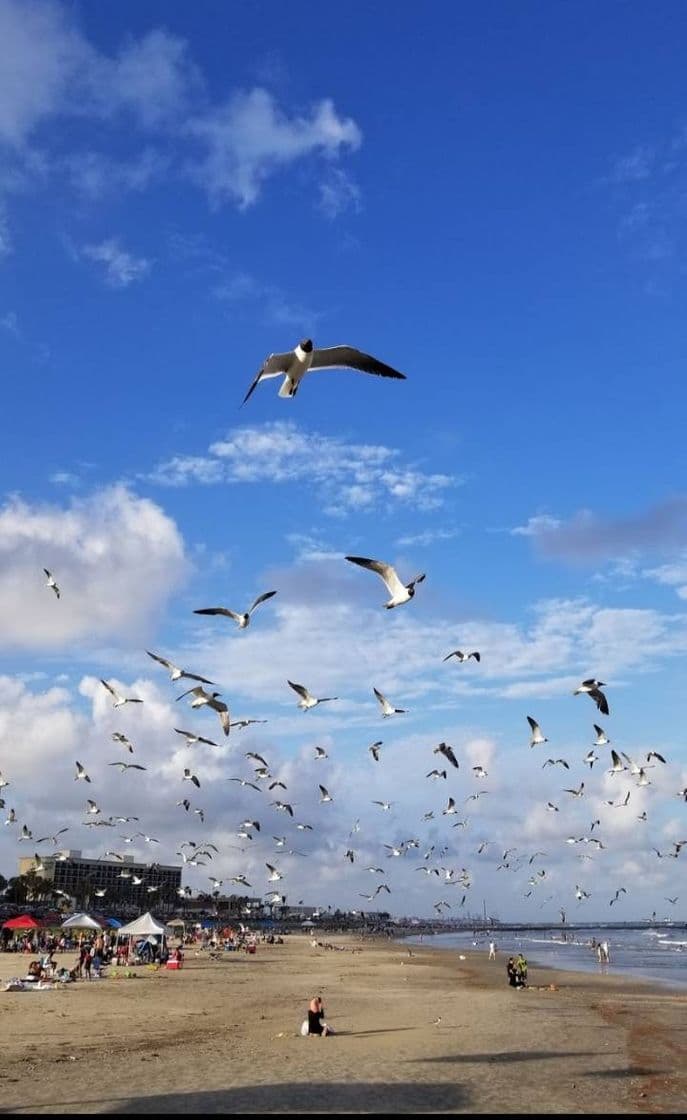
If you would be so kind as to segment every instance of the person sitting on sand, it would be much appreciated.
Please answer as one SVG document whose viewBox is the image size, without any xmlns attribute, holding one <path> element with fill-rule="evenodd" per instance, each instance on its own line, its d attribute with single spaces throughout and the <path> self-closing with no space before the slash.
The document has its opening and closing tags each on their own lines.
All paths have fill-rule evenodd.
<svg viewBox="0 0 687 1120">
<path fill-rule="evenodd" d="M 320 996 L 316 996 L 311 999 L 308 1009 L 308 1033 L 311 1035 L 327 1036 L 330 1032 L 328 1027 L 324 1019 L 324 1008 Z"/>
</svg>

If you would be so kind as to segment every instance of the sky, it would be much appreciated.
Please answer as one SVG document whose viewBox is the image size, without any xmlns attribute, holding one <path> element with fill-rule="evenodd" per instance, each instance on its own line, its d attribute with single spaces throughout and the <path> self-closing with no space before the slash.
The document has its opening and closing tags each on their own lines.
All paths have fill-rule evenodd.
<svg viewBox="0 0 687 1120">
<path fill-rule="evenodd" d="M 371 3 L 344 17 L 335 6 L 161 2 L 102 4 L 0 0 L 0 350 L 2 462 L 0 505 L 0 759 L 2 812 L 0 871 L 8 878 L 34 849 L 21 827 L 96 857 L 111 849 L 178 865 L 185 840 L 218 847 L 206 866 L 184 866 L 184 882 L 196 892 L 245 874 L 257 896 L 277 889 L 289 902 L 420 916 L 490 915 L 505 920 L 687 918 L 684 687 L 687 646 L 687 494 L 684 477 L 687 113 L 684 97 L 684 5 L 612 1 L 593 11 L 576 4 L 394 5 Z M 342 370 L 307 375 L 295 399 L 280 399 L 273 379 L 241 403 L 265 357 L 303 340 L 355 346 L 407 374 L 403 382 Z M 173 681 L 149 651 L 213 682 L 234 719 L 267 720 L 224 735 L 216 713 L 176 699 L 194 680 Z M 349 554 L 392 562 L 404 583 L 425 572 L 411 601 L 389 612 L 379 577 L 344 560 Z M 86 796 L 109 815 L 138 815 L 131 844 L 125 828 L 86 828 Z M 218 605 L 240 612 L 270 589 L 247 628 L 193 610 Z M 603 680 L 609 716 L 574 689 L 586 678 Z M 288 790 L 226 780 L 255 778 L 253 751 Z M 302 712 L 288 680 L 335 700 Z M 145 703 L 114 708 L 102 680 Z M 405 713 L 383 718 L 374 687 Z M 178 727 L 218 744 L 188 746 Z M 480 652 L 480 660 L 443 659 L 454 649 Z M 548 741 L 530 747 L 530 715 Z M 458 769 L 435 751 L 441 741 L 453 747 Z M 110 737 L 115 731 L 131 738 L 133 756 Z M 612 743 L 593 748 L 598 723 Z M 92 779 L 74 784 L 77 759 Z M 627 769 L 611 772 L 612 748 Z M 267 862 L 283 876 L 269 884 Z"/>
</svg>

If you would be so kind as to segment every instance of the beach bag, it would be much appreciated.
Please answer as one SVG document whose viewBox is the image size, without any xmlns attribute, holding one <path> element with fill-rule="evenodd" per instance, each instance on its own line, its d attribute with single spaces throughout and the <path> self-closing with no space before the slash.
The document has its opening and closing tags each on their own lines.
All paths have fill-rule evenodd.
<svg viewBox="0 0 687 1120">
<path fill-rule="evenodd" d="M 301 1025 L 300 1032 L 302 1036 L 309 1036 L 309 1022 L 306 1018 Z"/>
</svg>

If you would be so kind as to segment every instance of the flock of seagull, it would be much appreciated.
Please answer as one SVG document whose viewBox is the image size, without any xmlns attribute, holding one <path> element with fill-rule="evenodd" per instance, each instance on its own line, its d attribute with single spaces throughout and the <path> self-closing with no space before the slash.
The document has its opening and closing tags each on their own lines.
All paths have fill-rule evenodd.
<svg viewBox="0 0 687 1120">
<path fill-rule="evenodd" d="M 254 773 L 226 778 L 240 788 L 251 808 L 237 826 L 235 836 L 242 844 L 228 846 L 244 854 L 255 850 L 264 828 L 272 834 L 273 848 L 264 860 L 266 885 L 288 882 L 288 873 L 275 862 L 280 857 L 309 855 L 292 844 L 291 833 L 322 832 L 321 849 L 338 857 L 375 877 L 374 890 L 357 893 L 368 904 L 381 894 L 392 895 L 387 861 L 407 859 L 416 851 L 420 864 L 412 869 L 436 884 L 442 896 L 431 903 L 436 913 L 464 908 L 482 861 L 499 845 L 484 837 L 474 843 L 474 866 L 451 866 L 456 845 L 450 831 L 439 844 L 437 828 L 475 830 L 471 820 L 463 816 L 453 790 L 444 804 L 425 811 L 418 823 L 431 825 L 435 839 L 431 844 L 414 835 L 379 843 L 378 835 L 362 845 L 367 854 L 376 843 L 383 859 L 366 864 L 356 837 L 362 830 L 358 819 L 346 837 L 333 836 L 323 808 L 323 820 L 316 825 L 297 819 L 293 802 L 283 799 L 287 786 L 261 754 L 245 751 Z M 317 350 L 307 338 L 289 352 L 268 356 L 246 393 L 244 404 L 264 379 L 283 375 L 279 396 L 293 398 L 307 372 L 343 367 L 399 380 L 405 375 L 349 345 Z M 188 699 L 192 711 L 208 710 L 216 715 L 224 737 L 267 719 L 232 719 L 230 709 L 211 681 L 148 649 L 147 655 L 166 670 L 171 682 L 196 681 L 175 699 Z M 592 773 L 594 766 L 612 775 L 627 775 L 638 789 L 652 785 L 648 771 L 668 764 L 665 757 L 653 749 L 639 761 L 614 748 L 604 729 L 595 723 L 593 743 L 579 762 Z M 506 848 L 495 862 L 496 870 L 522 875 L 523 898 L 540 900 L 544 887 L 560 877 L 544 864 L 551 853 Z M 426 575 L 423 571 L 405 583 L 391 563 L 351 554 L 345 561 L 379 576 L 389 596 L 384 606 L 388 611 L 412 602 Z M 610 845 L 600 836 L 601 817 L 593 819 L 582 835 L 561 833 L 559 843 L 580 848 L 580 872 L 571 878 L 584 880 L 583 864 L 593 863 Z M 453 747 L 443 741 L 430 749 L 439 762 L 417 778 L 433 783 L 454 781 L 462 763 Z M 223 606 L 198 608 L 194 614 L 229 619 L 241 633 L 249 627 L 255 610 L 278 594 L 274 589 L 258 595 L 242 613 Z M 189 839 L 180 843 L 176 852 L 185 867 L 205 867 L 222 852 L 212 843 Z M 95 799 L 86 800 L 84 826 L 113 828 L 139 819 L 134 816 L 104 816 Z M 602 716 L 610 715 L 605 682 L 591 677 L 581 682 L 572 695 L 588 695 Z M 245 866 L 223 880 L 207 873 L 215 897 L 226 883 L 245 890 L 261 890 Z M 151 860 L 145 879 L 123 866 L 120 878 L 153 894 L 161 889 L 155 873 L 159 864 Z M 313 695 L 305 685 L 287 679 L 303 713 L 339 698 Z M 255 793 L 270 798 L 266 809 L 274 821 L 280 814 L 288 823 L 285 835 L 275 835 L 255 808 Z M 144 703 L 142 697 L 123 695 L 109 680 L 99 678 L 115 710 Z M 220 747 L 216 739 L 176 726 L 172 730 L 188 746 Z M 561 898 L 574 897 L 579 906 L 595 895 L 594 886 L 570 881 Z M 17 839 L 57 847 L 67 827 L 37 839 L 25 823 Z M 372 689 L 384 720 L 406 713 L 376 687 Z M 530 749 L 540 751 L 549 741 L 537 720 L 528 715 Z M 481 651 L 453 649 L 441 659 L 480 663 Z M 558 791 L 574 801 L 590 797 L 585 779 Z M 618 799 L 604 800 L 603 806 L 632 813 L 632 787 Z M 192 793 L 175 804 L 205 824 L 206 811 L 191 802 Z M 159 840 L 142 831 L 118 835 L 124 843 L 160 844 Z M 674 840 L 667 851 L 652 847 L 657 857 L 677 859 L 687 840 Z M 266 904 L 277 907 L 287 904 L 287 894 L 274 888 L 263 892 Z M 489 776 L 484 764 L 462 765 L 474 781 L 486 782 Z M 367 749 L 372 764 L 382 766 L 383 740 L 375 740 Z M 571 770 L 570 759 L 546 757 L 540 768 Z M 318 783 L 318 805 L 326 807 L 336 800 L 326 783 Z M 116 730 L 110 738 L 133 756 L 135 747 L 128 735 Z M 123 772 L 147 770 L 139 762 L 119 760 L 107 763 Z M 201 778 L 187 765 L 179 779 L 200 791 Z M 464 798 L 463 804 L 476 804 L 491 791 L 484 785 Z M 46 585 L 60 601 L 62 592 L 51 571 L 45 567 Z M 394 801 L 370 798 L 381 814 L 393 815 Z M 611 908 L 632 892 L 622 884 L 606 902 Z M 77 760 L 74 780 L 93 785 L 86 768 Z M 548 812 L 566 817 L 555 793 L 545 806 Z M 314 747 L 314 761 L 325 764 L 330 756 L 325 746 Z M 0 772 L 0 808 L 5 808 L 8 782 Z M 9 808 L 5 826 L 18 824 L 15 808 Z M 124 862 L 116 847 L 106 850 L 105 857 Z M 560 891 L 539 902 L 541 908 L 561 897 Z M 646 809 L 635 815 L 641 827 L 649 820 Z M 42 869 L 44 856 L 34 851 L 35 869 Z M 664 900 L 675 906 L 679 896 L 671 893 Z M 191 896 L 191 887 L 180 887 L 181 897 Z M 678 791 L 676 796 L 687 802 L 687 788 Z M 610 746 L 608 763 L 600 751 Z M 94 893 L 101 898 L 108 892 L 102 889 Z M 59 851 L 52 858 L 65 858 Z"/>
</svg>

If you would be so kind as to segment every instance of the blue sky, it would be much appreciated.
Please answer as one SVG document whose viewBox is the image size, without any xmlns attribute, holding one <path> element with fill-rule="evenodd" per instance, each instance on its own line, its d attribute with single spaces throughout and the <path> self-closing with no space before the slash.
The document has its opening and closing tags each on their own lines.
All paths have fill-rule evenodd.
<svg viewBox="0 0 687 1120">
<path fill-rule="evenodd" d="M 74 758 L 89 766 L 106 815 L 140 799 L 168 863 L 191 831 L 178 806 L 184 765 L 197 766 L 207 813 L 204 835 L 223 850 L 207 871 L 224 879 L 246 870 L 258 893 L 282 818 L 264 799 L 262 836 L 239 852 L 234 832 L 250 805 L 224 778 L 251 770 L 244 751 L 257 750 L 288 776 L 299 810 L 317 823 L 318 839 L 293 833 L 310 862 L 292 857 L 283 885 L 289 899 L 362 908 L 370 877 L 359 868 L 385 860 L 383 844 L 417 836 L 438 867 L 467 867 L 472 886 L 459 894 L 416 872 L 416 851 L 393 863 L 391 911 L 431 914 L 437 900 L 515 918 L 556 916 L 560 907 L 603 919 L 616 888 L 626 886 L 622 916 L 665 915 L 684 878 L 681 861 L 655 857 L 682 838 L 687 765 L 682 734 L 683 665 L 687 642 L 687 499 L 680 467 L 685 397 L 683 385 L 687 155 L 682 6 L 609 3 L 592 14 L 577 5 L 435 5 L 429 25 L 412 5 L 367 5 L 351 18 L 326 5 L 123 3 L 113 6 L 0 0 L 0 348 L 4 453 L 0 518 L 0 770 L 11 783 L 2 795 L 38 836 L 68 823 L 70 845 L 98 855 L 100 839 L 80 825 L 83 787 L 72 782 Z M 175 741 L 176 692 L 146 648 L 216 681 L 233 714 L 269 719 L 202 757 Z M 280 400 L 273 380 L 240 405 L 263 358 L 302 339 L 356 345 L 408 374 L 400 383 L 339 371 L 308 378 L 295 401 Z M 591 771 L 583 762 L 599 713 L 572 689 L 588 675 L 608 682 L 612 746 L 636 760 L 657 749 L 670 761 L 647 771 L 652 785 L 637 789 L 632 774 L 608 775 L 609 746 Z M 385 613 L 382 583 L 342 559 L 347 552 L 395 562 L 403 578 L 427 572 L 412 603 Z M 109 733 L 125 728 L 150 768 L 136 788 L 112 769 Z M 241 611 L 267 587 L 279 590 L 245 632 L 192 610 L 222 604 Z M 466 806 L 467 825 L 454 831 L 440 812 L 450 794 L 465 806 L 477 763 L 487 767 L 489 795 Z M 589 861 L 564 840 L 600 817 L 605 848 Z M 462 763 L 453 780 L 427 781 L 439 740 L 451 742 Z M 529 746 L 528 713 L 541 721 L 554 757 L 566 756 L 570 779 Z M 99 677 L 145 694 L 146 704 L 112 712 Z M 288 678 L 341 701 L 299 713 Z M 0 869 L 10 875 L 24 849 L 14 827 L 0 833 Z M 409 714 L 382 723 L 371 688 L 378 687 Z M 214 714 L 182 711 L 187 725 L 222 738 Z M 481 663 L 441 662 L 452 648 L 481 649 Z M 534 850 L 548 881 L 526 897 Z M 42 567 L 52 569 L 63 592 L 59 602 L 44 585 Z M 497 871 L 500 851 L 516 846 L 518 867 Z M 583 780 L 589 793 L 574 803 L 560 788 Z M 371 792 L 396 804 L 387 818 L 370 805 Z M 386 734 L 381 762 L 372 763 L 365 747 Z M 319 781 L 336 794 L 332 804 L 318 804 Z M 329 760 L 313 762 L 314 743 L 326 743 Z M 579 907 L 574 888 L 583 881 L 591 896 Z M 630 788 L 627 808 L 604 805 Z M 342 855 L 351 843 L 360 849 L 353 866 Z M 204 890 L 205 868 L 187 880 Z"/>
</svg>

